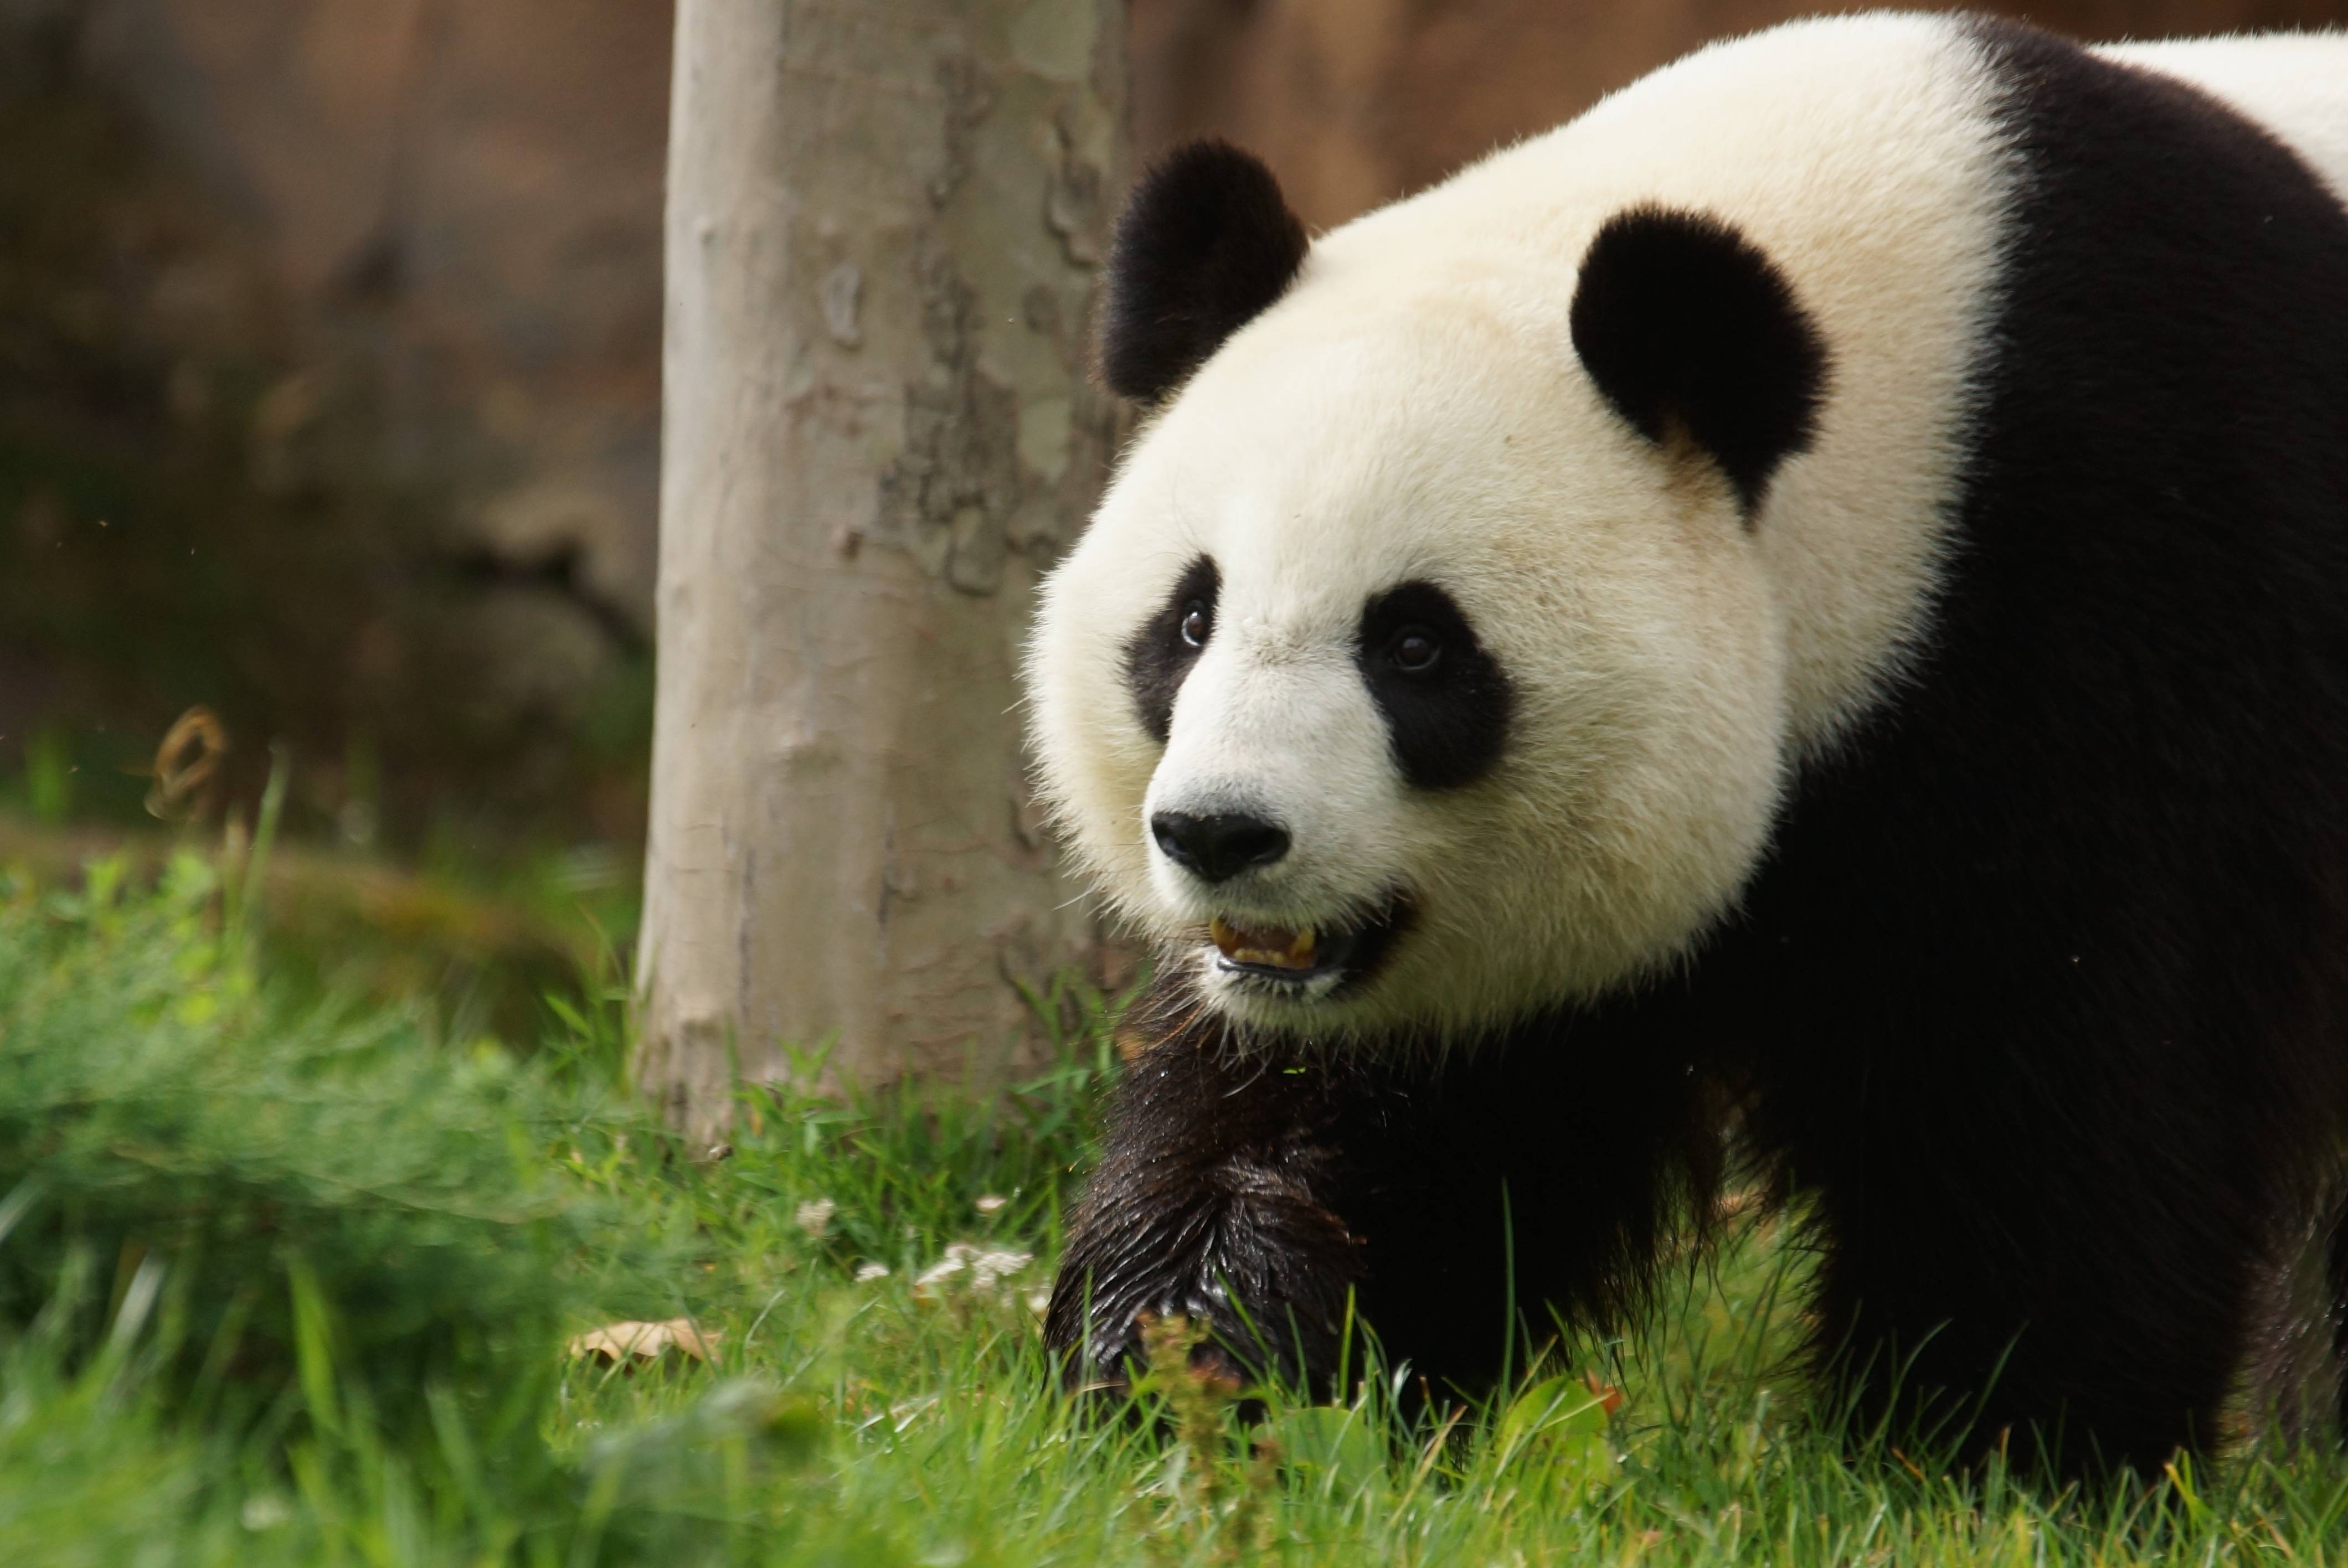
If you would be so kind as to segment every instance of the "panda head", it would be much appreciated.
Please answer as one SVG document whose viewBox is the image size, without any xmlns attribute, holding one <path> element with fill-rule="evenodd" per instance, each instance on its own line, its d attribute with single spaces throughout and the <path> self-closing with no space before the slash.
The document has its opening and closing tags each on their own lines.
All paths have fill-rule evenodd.
<svg viewBox="0 0 2348 1568">
<path fill-rule="evenodd" d="M 1734 230 L 1704 216 L 1643 206 L 1597 216 L 1560 265 L 1552 236 L 1456 244 L 1439 211 L 1403 225 L 1376 215 L 1310 246 L 1262 164 L 1215 143 L 1181 151 L 1145 177 L 1120 222 L 1108 273 L 1100 364 L 1111 387 L 1150 411 L 1087 531 L 1045 585 L 1028 662 L 1039 776 L 1066 838 L 1119 914 L 1151 936 L 1204 1002 L 1245 1028 L 1318 1040 L 1467 1039 L 1538 1009 L 1589 999 L 1673 962 L 1729 907 L 1764 848 L 1787 763 L 1784 636 L 1754 538 L 1772 471 L 1807 442 L 1827 373 L 1820 342 L 1779 271 Z"/>
</svg>

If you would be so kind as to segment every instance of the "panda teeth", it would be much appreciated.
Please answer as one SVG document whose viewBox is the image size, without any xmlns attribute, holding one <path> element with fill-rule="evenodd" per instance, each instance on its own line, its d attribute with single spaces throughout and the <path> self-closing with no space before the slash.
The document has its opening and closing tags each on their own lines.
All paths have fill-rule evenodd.
<svg viewBox="0 0 2348 1568">
<path fill-rule="evenodd" d="M 1210 935 L 1222 956 L 1231 962 L 1289 969 L 1310 969 L 1314 964 L 1317 946 L 1316 933 L 1311 927 L 1293 930 L 1278 927 L 1246 929 L 1235 927 L 1218 916 L 1210 921 Z"/>
</svg>

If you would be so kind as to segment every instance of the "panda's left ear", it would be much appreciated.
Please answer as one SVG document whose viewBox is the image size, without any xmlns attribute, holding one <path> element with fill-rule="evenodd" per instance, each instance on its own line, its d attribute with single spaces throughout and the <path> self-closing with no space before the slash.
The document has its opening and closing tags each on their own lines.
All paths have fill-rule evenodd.
<svg viewBox="0 0 2348 1568">
<path fill-rule="evenodd" d="M 1777 464 L 1810 445 L 1828 373 L 1825 345 L 1786 277 L 1767 256 L 1731 225 L 1708 215 L 1644 205 L 1618 213 L 1602 225 L 1584 257 L 1570 313 L 1575 350 L 1598 387 L 1622 417 L 1653 442 L 1684 436 L 1710 456 L 1735 487 L 1749 521 Z"/>
</svg>

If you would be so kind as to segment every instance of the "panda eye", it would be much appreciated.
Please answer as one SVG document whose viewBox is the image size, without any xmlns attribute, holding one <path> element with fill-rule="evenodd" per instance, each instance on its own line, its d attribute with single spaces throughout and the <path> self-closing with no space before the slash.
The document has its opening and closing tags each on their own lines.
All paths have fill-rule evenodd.
<svg viewBox="0 0 2348 1568">
<path fill-rule="evenodd" d="M 1179 635 L 1184 643 L 1192 648 L 1203 647 L 1211 632 L 1211 618 L 1204 601 L 1193 600 L 1186 605 L 1179 625 Z"/>
<path fill-rule="evenodd" d="M 1439 664 L 1442 653 L 1442 643 L 1431 630 L 1415 625 L 1402 630 L 1388 645 L 1387 659 L 1394 667 L 1405 673 L 1416 675 L 1429 673 Z"/>
</svg>

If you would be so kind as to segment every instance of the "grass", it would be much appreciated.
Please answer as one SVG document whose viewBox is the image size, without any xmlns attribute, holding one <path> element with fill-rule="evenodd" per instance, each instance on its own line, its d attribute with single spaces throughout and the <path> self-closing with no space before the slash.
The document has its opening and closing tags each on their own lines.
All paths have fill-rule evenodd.
<svg viewBox="0 0 2348 1568">
<path fill-rule="evenodd" d="M 0 887 L 0 1561 L 12 1563 L 1077 1564 L 2341 1563 L 2348 1560 L 2348 1466 L 2332 1452 L 2259 1450 L 2083 1498 L 1941 1466 L 1889 1442 L 1847 1451 L 1783 1361 L 1797 1319 L 1799 1255 L 1773 1226 L 1751 1225 L 1632 1342 L 1554 1349 L 1488 1406 L 1405 1422 L 1379 1369 L 1350 1407 L 1313 1407 L 1273 1394 L 1262 1426 L 1242 1429 L 1225 1398 L 1180 1373 L 1182 1325 L 1160 1326 L 1160 1367 L 1142 1382 L 1150 1420 L 1095 1419 L 1061 1397 L 1038 1345 L 1034 1309 L 1112 1059 L 1099 1006 L 1036 1081 L 983 1100 L 942 1090 L 829 1102 L 775 1087 L 746 1089 L 725 1157 L 685 1147 L 622 1093 L 626 1009 L 610 991 L 555 997 L 530 1050 L 453 1041 L 427 1002 L 334 1001 L 276 973 L 235 876 L 184 855 L 147 885 L 103 864 L 71 890 L 21 877 Z M 599 1322 L 685 1319 L 710 1352 L 611 1367 L 565 1355 L 567 1337 Z"/>
</svg>

